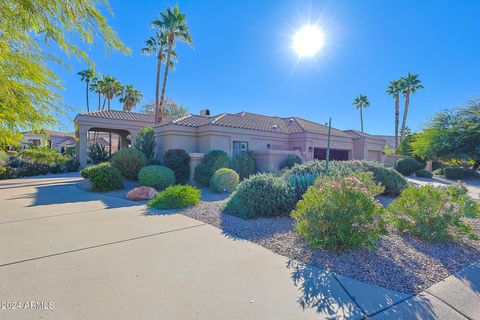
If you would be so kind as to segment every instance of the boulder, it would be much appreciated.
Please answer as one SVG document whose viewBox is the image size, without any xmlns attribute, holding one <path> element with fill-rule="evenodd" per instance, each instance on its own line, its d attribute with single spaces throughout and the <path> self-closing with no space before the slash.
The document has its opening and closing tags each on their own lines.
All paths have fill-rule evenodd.
<svg viewBox="0 0 480 320">
<path fill-rule="evenodd" d="M 151 187 L 142 186 L 133 189 L 128 192 L 126 196 L 126 199 L 135 201 L 142 200 L 149 200 L 154 198 L 156 194 L 156 190 L 155 189 Z"/>
</svg>

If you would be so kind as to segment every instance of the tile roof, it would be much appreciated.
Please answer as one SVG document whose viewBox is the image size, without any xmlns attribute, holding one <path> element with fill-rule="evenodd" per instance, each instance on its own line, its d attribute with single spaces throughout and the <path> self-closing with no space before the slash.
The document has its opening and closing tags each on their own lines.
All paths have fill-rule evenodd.
<svg viewBox="0 0 480 320">
<path fill-rule="evenodd" d="M 300 118 L 296 117 L 281 117 L 264 115 L 246 112 L 234 113 L 236 114 L 224 113 L 213 116 L 187 115 L 176 118 L 166 117 L 162 120 L 161 126 L 172 124 L 191 127 L 216 126 L 272 132 L 277 132 L 286 134 L 301 133 L 328 134 L 328 126 Z M 80 114 L 85 116 L 134 121 L 139 121 L 149 123 L 154 123 L 154 115 L 114 110 L 104 110 Z M 330 133 L 335 136 L 352 138 L 352 136 L 343 131 L 333 128 Z"/>
<path fill-rule="evenodd" d="M 40 130 L 38 131 L 30 131 L 24 132 L 21 134 L 28 135 L 45 135 L 49 137 L 74 137 L 75 135 L 75 133 L 69 132 L 64 132 L 49 130 Z"/>
<path fill-rule="evenodd" d="M 385 142 L 385 139 L 380 137 L 364 133 L 356 130 L 351 130 L 351 129 L 349 130 L 345 130 L 344 132 L 355 138 L 366 138 Z"/>
</svg>

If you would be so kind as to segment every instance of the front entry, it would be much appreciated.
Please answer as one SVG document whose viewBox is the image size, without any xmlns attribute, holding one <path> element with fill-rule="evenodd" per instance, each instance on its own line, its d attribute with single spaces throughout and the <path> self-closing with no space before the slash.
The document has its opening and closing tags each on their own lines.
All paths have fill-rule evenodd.
<svg viewBox="0 0 480 320">
<path fill-rule="evenodd" d="M 330 160 L 341 161 L 345 161 L 349 159 L 349 150 L 331 149 L 330 150 Z M 326 160 L 326 153 L 327 149 L 325 148 L 314 148 L 314 159 L 321 160 Z"/>
</svg>

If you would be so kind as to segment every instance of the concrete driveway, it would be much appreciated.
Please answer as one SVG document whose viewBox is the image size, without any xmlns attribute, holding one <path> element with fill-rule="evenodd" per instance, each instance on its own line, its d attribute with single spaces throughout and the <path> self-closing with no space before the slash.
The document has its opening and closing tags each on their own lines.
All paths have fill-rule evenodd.
<svg viewBox="0 0 480 320">
<path fill-rule="evenodd" d="M 382 310 L 394 305 L 396 309 L 390 308 L 391 312 L 399 312 L 406 301 L 410 303 L 408 309 L 413 314 L 420 312 L 433 318 L 440 312 L 461 317 L 449 307 L 437 308 L 438 302 L 412 301 L 409 295 L 390 291 L 326 272 L 316 268 L 299 264 L 249 242 L 224 235 L 219 229 L 179 214 L 152 216 L 144 216 L 145 207 L 126 200 L 81 191 L 74 184 L 80 179 L 77 174 L 0 181 L 0 319 L 283 319 L 322 319 L 363 318 L 368 315 L 382 316 Z"/>
</svg>

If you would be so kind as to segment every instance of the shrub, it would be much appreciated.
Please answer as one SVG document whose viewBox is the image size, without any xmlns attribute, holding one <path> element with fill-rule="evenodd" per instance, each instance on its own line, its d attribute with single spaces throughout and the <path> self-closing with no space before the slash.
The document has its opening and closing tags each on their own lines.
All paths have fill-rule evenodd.
<svg viewBox="0 0 480 320">
<path fill-rule="evenodd" d="M 12 156 L 14 157 L 10 157 L 8 161 L 8 166 L 12 168 L 16 168 L 19 167 L 24 164 L 25 161 L 20 157 L 18 156 Z"/>
<path fill-rule="evenodd" d="M 418 170 L 420 166 L 420 163 L 416 160 L 415 159 L 406 157 L 407 158 L 401 158 L 396 161 L 395 169 L 403 175 L 408 176 L 412 174 Z"/>
<path fill-rule="evenodd" d="M 109 156 L 104 146 L 103 146 L 97 142 L 91 144 L 89 144 L 87 150 L 87 157 L 90 161 L 90 162 L 94 164 L 98 164 L 102 162 L 108 161 Z"/>
<path fill-rule="evenodd" d="M 415 176 L 417 177 L 424 178 L 432 178 L 433 176 L 432 172 L 429 171 L 424 169 L 420 169 L 415 172 Z"/>
<path fill-rule="evenodd" d="M 1 167 L 5 166 L 8 162 L 8 157 L 7 153 L 3 150 L 0 149 L 0 167 Z"/>
<path fill-rule="evenodd" d="M 122 174 L 126 179 L 134 180 L 138 179 L 138 174 L 141 168 L 145 167 L 146 161 L 144 154 L 138 150 L 131 148 L 122 148 L 113 154 L 110 161 L 113 167 L 116 167 Z"/>
<path fill-rule="evenodd" d="M 294 203 L 294 196 L 289 187 L 286 181 L 283 177 L 277 177 L 271 174 L 265 173 L 251 176 L 243 181 L 238 185 L 237 190 L 228 200 L 223 209 L 225 213 L 228 213 L 246 219 L 287 215 L 293 209 Z"/>
<path fill-rule="evenodd" d="M 460 196 L 454 195 L 455 191 L 451 189 L 428 185 L 420 187 L 411 186 L 401 192 L 403 193 L 387 207 L 393 217 L 393 221 L 398 230 L 412 234 L 417 236 L 424 240 L 431 241 L 442 241 L 447 240 L 454 236 L 465 236 L 474 237 L 472 229 L 470 225 L 463 220 L 466 214 L 465 208 L 460 203 Z"/>
<path fill-rule="evenodd" d="M 48 174 L 49 170 L 49 165 L 47 164 L 41 163 L 27 162 L 23 162 L 21 166 L 17 167 L 17 176 L 22 177 L 34 176 L 39 175 L 44 175 Z"/>
<path fill-rule="evenodd" d="M 27 149 L 20 151 L 20 156 L 27 162 L 33 163 L 37 163 L 49 165 L 64 164 L 66 159 L 59 153 L 55 150 L 44 147 L 36 147 L 34 148 Z"/>
<path fill-rule="evenodd" d="M 110 166 L 110 163 L 106 162 L 104 162 L 97 165 L 93 165 L 85 168 L 80 171 L 80 175 L 84 178 L 89 179 L 94 172 L 99 169 L 105 166 Z"/>
<path fill-rule="evenodd" d="M 480 178 L 480 172 L 479 172 L 476 170 L 470 168 L 466 168 L 465 171 L 465 177 L 468 178 Z"/>
<path fill-rule="evenodd" d="M 378 183 L 381 183 L 385 188 L 385 193 L 394 195 L 398 195 L 400 191 L 407 187 L 407 183 L 404 177 L 391 167 L 381 163 L 369 161 L 333 161 L 329 163 L 329 175 L 332 175 L 340 177 L 350 176 L 354 173 L 359 172 L 372 172 L 374 180 Z M 284 175 L 287 176 L 294 174 L 313 174 L 317 176 L 321 176 L 324 175 L 325 169 L 325 161 L 313 160 L 284 171 Z"/>
<path fill-rule="evenodd" d="M 146 186 L 153 187 L 158 190 L 162 190 L 170 186 L 175 184 L 175 176 L 174 172 L 170 169 L 164 166 L 153 165 L 151 166 L 147 166 L 141 169 L 138 175 L 141 186 Z"/>
<path fill-rule="evenodd" d="M 308 173 L 304 174 L 292 174 L 285 177 L 286 180 L 290 187 L 294 193 L 295 197 L 295 202 L 297 202 L 301 199 L 303 195 L 307 190 L 315 181 L 317 177 L 317 175 L 312 173 Z"/>
<path fill-rule="evenodd" d="M 58 164 L 54 164 L 49 166 L 48 171 L 53 174 L 56 174 L 65 172 L 65 167 L 62 165 Z"/>
<path fill-rule="evenodd" d="M 91 171 L 89 175 L 89 179 L 91 183 L 92 187 L 92 191 L 98 192 L 102 192 L 115 190 L 120 189 L 124 187 L 124 178 L 121 173 L 118 169 L 110 165 L 99 165 L 96 169 Z"/>
<path fill-rule="evenodd" d="M 281 170 L 286 169 L 292 168 L 295 164 L 301 164 L 302 162 L 301 158 L 298 156 L 294 154 L 290 154 L 281 162 L 280 167 Z"/>
<path fill-rule="evenodd" d="M 13 178 L 15 176 L 14 172 L 10 167 L 6 166 L 5 167 L 1 166 L 0 167 L 0 180 Z"/>
<path fill-rule="evenodd" d="M 72 158 L 69 158 L 65 163 L 65 168 L 66 172 L 77 172 L 79 169 L 79 163 L 76 159 Z"/>
<path fill-rule="evenodd" d="M 435 176 L 436 175 L 443 176 L 444 174 L 444 170 L 443 168 L 439 168 L 435 170 L 432 172 Z"/>
<path fill-rule="evenodd" d="M 164 153 L 163 160 L 163 164 L 167 167 L 173 170 L 175 174 L 176 182 L 179 184 L 187 184 L 190 179 L 190 162 L 191 158 L 185 150 L 181 149 L 172 149 Z"/>
<path fill-rule="evenodd" d="M 256 163 L 254 154 L 251 150 L 246 152 L 242 152 L 236 155 L 232 160 L 230 166 L 233 170 L 237 172 L 241 180 L 247 178 L 255 173 L 255 169 Z"/>
<path fill-rule="evenodd" d="M 448 168 L 444 168 L 444 172 L 445 176 L 447 179 L 456 180 L 460 180 L 464 178 L 465 176 L 465 169 L 462 167 L 446 167 Z"/>
<path fill-rule="evenodd" d="M 147 126 L 138 131 L 135 142 L 134 147 L 145 155 L 146 159 L 149 160 L 153 159 L 155 154 L 155 148 L 156 142 L 155 144 L 154 129 L 152 128 Z"/>
<path fill-rule="evenodd" d="M 231 193 L 236 189 L 239 182 L 239 176 L 234 170 L 227 168 L 221 168 L 216 171 L 212 177 L 210 181 L 210 188 L 213 192 L 220 193 L 224 192 Z"/>
<path fill-rule="evenodd" d="M 198 204 L 200 202 L 200 198 L 201 194 L 200 190 L 194 187 L 186 185 L 175 185 L 167 188 L 163 191 L 156 194 L 158 195 L 153 199 L 149 201 L 147 205 L 154 208 L 162 210 L 171 209 L 184 208 L 189 206 Z"/>
<path fill-rule="evenodd" d="M 198 185 L 203 187 L 207 187 L 211 178 L 216 171 L 221 168 L 228 167 L 229 161 L 228 155 L 224 151 L 220 150 L 212 150 L 203 158 L 201 163 L 195 168 L 194 176 L 194 180 Z"/>
<path fill-rule="evenodd" d="M 468 193 L 468 189 L 462 184 L 458 184 L 456 185 L 452 185 L 443 187 L 447 193 L 451 196 L 454 203 L 458 204 L 461 211 L 464 216 L 471 218 L 477 218 L 480 214 L 480 203 L 478 203 L 471 198 Z"/>
<path fill-rule="evenodd" d="M 153 165 L 162 165 L 162 163 L 159 159 L 153 158 L 154 159 L 150 159 L 146 161 L 146 165 L 148 166 Z"/>
<path fill-rule="evenodd" d="M 302 199 L 297 204 L 296 209 L 292 212 L 292 216 L 295 220 L 295 228 L 307 241 L 313 248 L 324 247 L 336 250 L 343 249 L 350 249 L 354 247 L 361 246 L 369 248 L 375 245 L 380 236 L 386 233 L 387 220 L 384 208 L 373 198 L 373 194 L 369 188 L 375 186 L 374 182 L 369 177 L 364 175 L 362 179 L 371 180 L 366 184 L 356 177 L 319 177 L 315 184 L 307 190 Z"/>
</svg>

